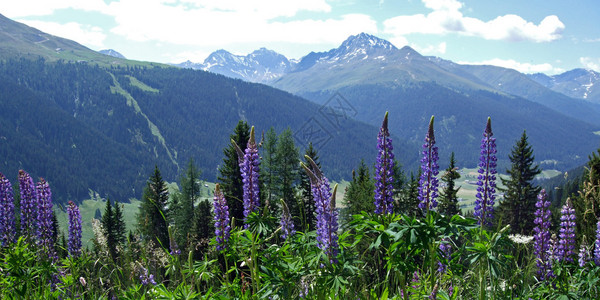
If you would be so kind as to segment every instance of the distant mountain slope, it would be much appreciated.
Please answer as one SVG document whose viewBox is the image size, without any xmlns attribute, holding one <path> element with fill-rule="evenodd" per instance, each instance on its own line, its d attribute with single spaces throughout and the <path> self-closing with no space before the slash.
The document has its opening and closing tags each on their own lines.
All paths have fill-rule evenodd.
<svg viewBox="0 0 600 300">
<path fill-rule="evenodd" d="M 293 64 L 284 56 L 271 50 L 265 48 L 261 48 L 245 56 L 236 55 L 224 50 L 218 50 L 205 59 L 204 63 L 193 63 L 189 61 L 174 65 L 180 67 L 208 71 L 226 76 L 251 82 L 265 83 L 270 82 L 280 77 L 291 70 Z"/>
<path fill-rule="evenodd" d="M 110 56 L 123 59 L 127 59 L 122 54 L 112 49 L 104 49 L 106 50 L 102 50 L 98 51 L 99 53 Z"/>
<path fill-rule="evenodd" d="M 600 73 L 591 70 L 581 69 L 575 69 L 556 75 L 550 76 L 539 73 L 527 75 L 532 79 L 542 85 L 555 91 L 571 97 L 586 100 L 600 104 Z"/>
</svg>

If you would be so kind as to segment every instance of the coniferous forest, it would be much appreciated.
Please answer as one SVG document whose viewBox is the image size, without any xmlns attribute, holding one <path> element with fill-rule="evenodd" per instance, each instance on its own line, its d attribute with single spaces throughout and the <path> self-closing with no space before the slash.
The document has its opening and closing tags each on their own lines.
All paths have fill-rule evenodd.
<svg viewBox="0 0 600 300">
<path fill-rule="evenodd" d="M 179 176 L 180 191 L 170 194 L 159 165 L 148 171 L 134 230 L 127 231 L 121 205 L 108 199 L 100 218 L 93 221 L 94 238 L 89 246 L 83 248 L 81 211 L 75 202 L 67 203 L 68 228 L 59 228 L 53 208 L 52 184 L 44 179 L 35 180 L 24 169 L 15 174 L 0 174 L 0 273 L 0 298 L 11 299 L 420 299 L 598 299 L 600 271 L 600 149 L 591 154 L 584 170 L 576 183 L 568 182 L 554 191 L 537 185 L 534 178 L 540 171 L 526 132 L 511 145 L 497 145 L 492 119 L 481 120 L 481 144 L 477 150 L 477 195 L 473 211 L 459 210 L 455 181 L 461 176 L 456 170 L 454 154 L 439 152 L 434 115 L 424 130 L 418 173 L 408 175 L 397 158 L 388 123 L 394 116 L 386 113 L 377 136 L 371 137 L 376 150 L 374 169 L 363 161 L 357 165 L 342 199 L 336 199 L 338 185 L 330 182 L 324 159 L 311 144 L 301 155 L 288 128 L 279 134 L 271 129 L 263 140 L 252 125 L 239 120 L 224 148 L 212 201 L 202 199 L 202 173 L 194 159 L 189 159 Z M 509 148 L 509 167 L 502 171 L 497 164 L 499 147 Z M 440 165 L 441 156 L 451 157 L 448 166 Z M 9 176 L 18 176 L 17 182 L 11 183 Z"/>
</svg>

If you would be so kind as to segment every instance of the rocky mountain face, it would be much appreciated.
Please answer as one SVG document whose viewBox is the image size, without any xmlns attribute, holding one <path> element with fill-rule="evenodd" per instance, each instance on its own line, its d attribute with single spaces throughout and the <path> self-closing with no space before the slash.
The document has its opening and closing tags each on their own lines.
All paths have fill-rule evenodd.
<svg viewBox="0 0 600 300">
<path fill-rule="evenodd" d="M 574 69 L 563 73 L 550 76 L 540 73 L 532 74 L 528 75 L 531 79 L 548 88 L 573 98 L 583 99 L 592 102 L 600 104 L 600 73 L 591 70 L 581 69 Z"/>
</svg>

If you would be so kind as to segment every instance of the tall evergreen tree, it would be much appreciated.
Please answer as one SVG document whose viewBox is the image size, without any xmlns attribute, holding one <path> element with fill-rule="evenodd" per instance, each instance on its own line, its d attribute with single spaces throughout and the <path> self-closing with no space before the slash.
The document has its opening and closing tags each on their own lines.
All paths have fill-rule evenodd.
<svg viewBox="0 0 600 300">
<path fill-rule="evenodd" d="M 300 180 L 301 200 L 300 202 L 303 207 L 303 213 L 306 224 L 307 230 L 311 231 L 316 229 L 316 208 L 313 196 L 312 194 L 310 178 L 308 176 L 305 172 L 300 172 Z M 305 155 L 310 157 L 316 164 L 320 168 L 319 156 L 315 148 L 313 147 L 312 142 L 309 142 L 308 146 L 305 151 Z M 305 165 L 309 165 L 308 160 L 304 159 Z"/>
<path fill-rule="evenodd" d="M 541 173 L 541 169 L 536 164 L 534 167 L 534 160 L 533 149 L 529 144 L 525 130 L 519 141 L 517 141 L 509 156 L 511 163 L 511 168 L 507 170 L 508 178 L 501 178 L 502 182 L 505 187 L 500 189 L 504 194 L 504 200 L 500 202 L 500 212 L 503 222 L 510 225 L 512 233 L 527 234 L 531 234 L 534 226 L 533 222 L 535 210 L 536 210 L 535 204 L 541 188 L 532 184 L 535 176 Z"/>
<path fill-rule="evenodd" d="M 419 179 L 421 176 L 420 168 L 415 178 L 415 173 L 411 173 L 410 179 L 407 185 L 402 191 L 399 196 L 398 204 L 396 207 L 396 212 L 399 213 L 414 217 L 420 215 L 421 211 L 418 207 L 419 201 Z"/>
<path fill-rule="evenodd" d="M 363 211 L 371 213 L 375 210 L 374 199 L 374 192 L 375 186 L 374 181 L 370 174 L 369 169 L 362 159 L 356 172 L 353 171 L 353 178 L 346 190 L 343 201 L 345 207 L 342 211 L 342 224 L 348 224 L 352 219 L 352 215 L 359 214 Z"/>
<path fill-rule="evenodd" d="M 267 132 L 265 136 L 262 148 L 261 173 L 260 177 L 263 183 L 263 188 L 260 190 L 263 192 L 265 203 L 269 203 L 271 207 L 276 207 L 275 203 L 278 203 L 275 198 L 276 190 L 276 171 L 277 165 L 276 160 L 277 140 L 278 142 L 277 134 L 272 126 Z"/>
<path fill-rule="evenodd" d="M 114 221 L 115 217 L 110 199 L 107 197 L 105 208 L 101 221 L 103 232 L 106 238 L 107 249 L 112 259 L 116 261 L 117 255 L 117 246 L 115 225 Z"/>
<path fill-rule="evenodd" d="M 458 202 L 458 198 L 457 194 L 460 188 L 461 187 L 456 187 L 455 181 L 461 177 L 457 170 L 455 156 L 454 152 L 452 152 L 450 158 L 450 162 L 448 167 L 445 172 L 441 177 L 442 182 L 444 182 L 440 197 L 438 209 L 439 212 L 447 216 L 451 216 L 460 213 L 460 208 Z"/>
<path fill-rule="evenodd" d="M 207 253 L 210 239 L 214 234 L 213 215 L 211 210 L 212 204 L 208 199 L 204 199 L 199 202 L 195 212 L 193 230 L 193 240 L 192 249 L 194 252 L 194 257 L 199 260 L 203 258 L 204 254 Z"/>
<path fill-rule="evenodd" d="M 296 227 L 299 227 L 301 222 L 301 215 L 296 195 L 296 189 L 299 179 L 299 152 L 295 144 L 291 129 L 288 128 L 282 132 L 278 139 L 275 158 L 276 158 L 275 179 L 278 192 L 277 196 L 284 200 L 289 209 L 291 215 Z"/>
<path fill-rule="evenodd" d="M 589 158 L 580 188 L 577 195 L 572 197 L 577 222 L 576 223 L 576 229 L 579 241 L 584 236 L 589 238 L 595 236 L 596 232 L 597 223 L 600 218 L 600 156 L 593 152 L 589 157 Z M 600 148 L 597 153 L 600 154 Z"/>
<path fill-rule="evenodd" d="M 394 165 L 392 170 L 394 179 L 392 183 L 393 189 L 393 198 L 395 202 L 395 206 L 399 205 L 397 203 L 400 198 L 402 191 L 407 183 L 407 179 L 402 168 L 402 167 L 399 162 L 395 159 L 394 160 Z"/>
<path fill-rule="evenodd" d="M 201 182 L 200 180 L 201 172 L 195 165 L 193 158 L 190 158 L 186 171 L 180 177 L 181 190 L 173 196 L 174 202 L 173 200 L 174 207 L 172 207 L 173 213 L 173 219 L 175 226 L 175 236 L 177 244 L 181 246 L 187 245 L 193 225 L 193 222 L 189 221 L 194 219 L 194 205 L 196 201 L 201 195 Z"/>
<path fill-rule="evenodd" d="M 230 211 L 230 217 L 235 219 L 238 226 L 242 225 L 244 220 L 243 193 L 243 185 L 242 178 L 239 166 L 238 154 L 234 146 L 229 142 L 229 146 L 223 150 L 225 156 L 223 159 L 223 164 L 219 169 L 220 174 L 218 178 L 222 192 L 227 198 Z M 250 128 L 245 121 L 240 120 L 234 130 L 234 133 L 229 137 L 238 145 L 245 148 L 250 138 Z"/>
<path fill-rule="evenodd" d="M 126 225 L 123 214 L 122 209 L 122 204 L 115 201 L 113 205 L 114 209 L 113 219 L 115 236 L 115 241 L 117 246 L 124 246 L 126 242 Z"/>
<path fill-rule="evenodd" d="M 166 184 L 163 180 L 160 171 L 156 165 L 154 171 L 144 191 L 138 219 L 138 227 L 144 238 L 148 241 L 153 241 L 157 247 L 161 246 L 168 249 L 169 245 L 168 226 L 166 217 L 167 213 L 166 206 L 169 198 Z"/>
</svg>

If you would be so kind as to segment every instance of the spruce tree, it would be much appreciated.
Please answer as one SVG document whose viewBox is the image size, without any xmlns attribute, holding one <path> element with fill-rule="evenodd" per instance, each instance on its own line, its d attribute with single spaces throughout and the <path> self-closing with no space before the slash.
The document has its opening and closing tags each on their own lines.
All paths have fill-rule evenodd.
<svg viewBox="0 0 600 300">
<path fill-rule="evenodd" d="M 173 198 L 173 219 L 175 226 L 175 236 L 177 244 L 183 246 L 187 245 L 193 225 L 194 213 L 194 204 L 201 195 L 201 182 L 200 180 L 201 172 L 195 165 L 193 158 L 188 161 L 188 166 L 184 174 L 180 175 L 180 181 L 181 189 Z"/>
<path fill-rule="evenodd" d="M 138 227 L 144 239 L 148 241 L 153 241 L 156 247 L 160 247 L 169 248 L 169 241 L 167 221 L 166 217 L 167 213 L 166 206 L 169 198 L 166 184 L 163 180 L 159 170 L 156 165 L 154 171 L 144 191 L 139 215 L 138 216 Z"/>
<path fill-rule="evenodd" d="M 438 210 L 441 214 L 448 216 L 452 216 L 460 213 L 460 208 L 458 202 L 458 198 L 457 194 L 460 188 L 461 187 L 456 187 L 455 181 L 461 177 L 456 167 L 455 155 L 452 151 L 450 158 L 450 162 L 448 167 L 445 172 L 441 177 L 442 182 L 444 182 L 439 201 Z"/>
<path fill-rule="evenodd" d="M 242 178 L 239 166 L 238 154 L 234 146 L 230 143 L 228 143 L 229 146 L 223 150 L 225 156 L 223 159 L 223 164 L 219 169 L 220 176 L 219 174 L 218 180 L 223 193 L 227 198 L 230 211 L 230 217 L 236 219 L 236 225 L 241 226 L 243 223 L 244 216 L 243 197 L 243 185 Z M 250 135 L 250 128 L 245 121 L 240 120 L 234 130 L 234 133 L 230 137 L 240 148 L 245 148 L 248 142 Z"/>
<path fill-rule="evenodd" d="M 415 178 L 415 173 L 411 173 L 410 179 L 407 185 L 402 191 L 399 196 L 398 204 L 395 209 L 397 213 L 404 214 L 413 217 L 420 216 L 421 211 L 418 207 L 419 201 L 418 194 L 419 183 L 419 179 L 421 176 L 420 168 Z"/>
<path fill-rule="evenodd" d="M 517 141 L 509 156 L 511 163 L 511 168 L 507 170 L 508 179 L 500 177 L 505 188 L 498 189 L 504 192 L 504 200 L 500 202 L 500 212 L 503 223 L 511 225 L 511 232 L 517 234 L 524 234 L 528 235 L 532 234 L 534 214 L 536 209 L 535 204 L 541 188 L 533 184 L 534 177 L 542 172 L 538 165 L 534 165 L 534 160 L 533 149 L 529 144 L 525 130 L 519 141 Z"/>
<path fill-rule="evenodd" d="M 194 252 L 194 257 L 198 260 L 202 259 L 204 255 L 208 251 L 210 238 L 214 235 L 214 230 L 212 208 L 212 203 L 207 199 L 200 201 L 195 211 L 193 230 L 193 244 L 191 245 Z"/>
<path fill-rule="evenodd" d="M 262 148 L 261 173 L 260 177 L 263 183 L 263 187 L 261 190 L 265 203 L 270 203 L 271 207 L 273 207 L 279 202 L 275 200 L 276 189 L 275 185 L 276 181 L 276 176 L 275 172 L 277 167 L 276 159 L 277 139 L 278 141 L 277 134 L 272 126 L 267 132 L 265 136 Z"/>
<path fill-rule="evenodd" d="M 363 160 L 361 160 L 357 172 L 353 171 L 353 178 L 346 190 L 343 201 L 345 208 L 342 212 L 342 224 L 348 224 L 352 219 L 352 215 L 359 214 L 364 211 L 369 213 L 375 211 L 374 198 L 374 193 L 375 185 L 368 168 Z"/>
<path fill-rule="evenodd" d="M 110 256 L 113 260 L 116 260 L 117 255 L 117 251 L 116 244 L 117 246 L 115 224 L 114 222 L 115 218 L 113 211 L 113 207 L 112 207 L 110 199 L 107 198 L 105 208 L 101 221 L 103 232 L 106 238 L 107 249 L 109 252 Z"/>
<path fill-rule="evenodd" d="M 114 207 L 113 221 L 114 225 L 115 241 L 117 246 L 124 246 L 126 242 L 126 225 L 123 214 L 122 209 L 122 204 L 115 201 L 113 205 Z"/>
<path fill-rule="evenodd" d="M 300 180 L 301 200 L 300 202 L 303 208 L 303 213 L 304 219 L 306 226 L 306 231 L 311 231 L 316 229 L 316 206 L 313 197 L 311 188 L 310 179 L 305 172 L 300 172 Z M 316 150 L 313 146 L 311 141 L 305 151 L 305 155 L 310 157 L 317 165 L 320 168 L 319 156 Z M 304 158 L 304 163 L 309 166 L 309 162 Z"/>
<path fill-rule="evenodd" d="M 599 219 L 600 221 L 600 155 L 596 155 L 596 153 L 592 153 L 589 157 L 585 172 L 583 176 L 583 181 L 580 185 L 580 189 L 576 195 L 571 198 L 575 210 L 576 220 L 576 226 L 577 238 L 581 241 L 582 237 L 585 236 L 589 239 L 596 235 L 596 226 Z M 600 148 L 597 153 L 600 154 Z"/>
<path fill-rule="evenodd" d="M 296 195 L 296 186 L 299 180 L 299 153 L 294 141 L 291 129 L 288 128 L 282 132 L 278 139 L 275 158 L 276 163 L 275 168 L 276 179 L 275 181 L 277 189 L 277 197 L 284 200 L 289 210 L 296 227 L 299 227 L 301 222 L 301 215 Z"/>
</svg>

